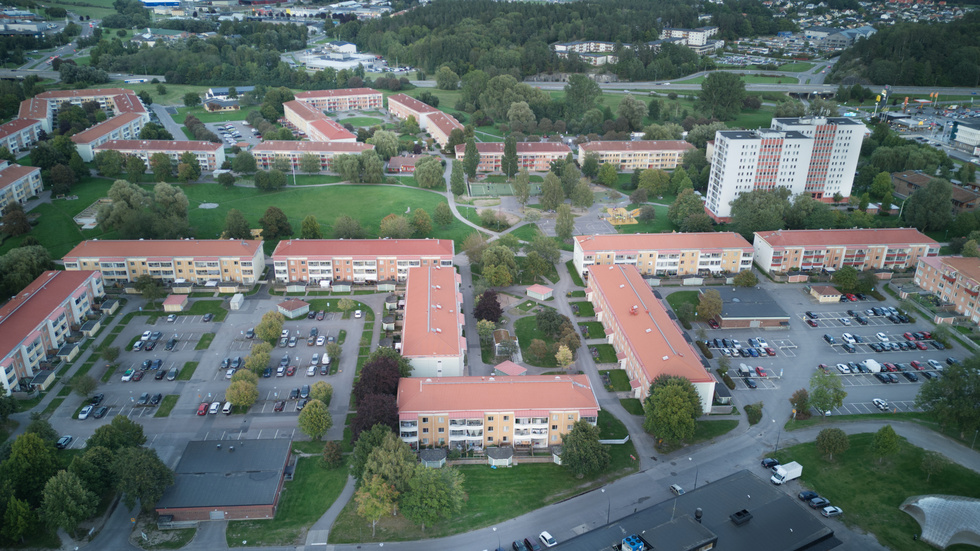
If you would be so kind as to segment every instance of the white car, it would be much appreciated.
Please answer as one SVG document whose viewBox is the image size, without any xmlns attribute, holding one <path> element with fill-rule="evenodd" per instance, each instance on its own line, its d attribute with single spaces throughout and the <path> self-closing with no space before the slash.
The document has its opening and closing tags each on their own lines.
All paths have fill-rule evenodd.
<svg viewBox="0 0 980 551">
<path fill-rule="evenodd" d="M 850 369 L 846 364 L 838 363 L 836 366 L 839 372 L 843 374 L 847 374 L 852 373 Z"/>
<path fill-rule="evenodd" d="M 309 365 L 307 372 L 307 376 L 315 376 L 317 371 L 317 366 L 315 365 L 311 365 L 310 367 Z"/>
<path fill-rule="evenodd" d="M 841 317 L 843 318 L 838 318 L 838 320 L 842 325 L 846 326 L 850 326 L 851 324 L 851 320 L 846 318 Z"/>
<path fill-rule="evenodd" d="M 314 353 L 311 359 L 310 364 L 311 366 L 315 366 L 318 364 L 319 360 L 319 355 L 318 353 Z"/>
<path fill-rule="evenodd" d="M 229 368 L 226 372 L 226 379 L 231 379 L 237 370 L 238 369 L 233 368 Z"/>
<path fill-rule="evenodd" d="M 888 411 L 889 407 L 888 403 L 884 400 L 879 398 L 872 399 L 872 401 L 876 408 L 882 411 Z"/>
<path fill-rule="evenodd" d="M 890 342 L 889 337 L 885 334 L 882 332 L 880 332 L 876 334 L 876 336 L 880 342 Z"/>
<path fill-rule="evenodd" d="M 287 338 L 288 340 L 289 334 L 289 330 L 287 329 L 283 329 L 281 333 L 280 339 L 281 338 Z"/>
<path fill-rule="evenodd" d="M 944 367 L 941 363 L 933 359 L 930 359 L 926 361 L 929 365 L 929 366 L 937 370 L 941 371 L 945 368 Z"/>
<path fill-rule="evenodd" d="M 326 353 L 324 353 L 321 360 L 323 365 L 326 366 L 330 364 L 330 356 Z"/>
<path fill-rule="evenodd" d="M 123 382 L 127 382 L 131 381 L 135 371 L 134 369 L 129 369 L 123 374 L 121 379 Z"/>
<path fill-rule="evenodd" d="M 842 515 L 843 510 L 839 507 L 833 506 L 828 506 L 823 508 L 821 514 L 826 517 L 832 517 Z"/>
<path fill-rule="evenodd" d="M 78 419 L 81 420 L 87 419 L 89 415 L 92 411 L 94 407 L 93 405 L 87 405 L 81 409 L 78 415 Z"/>
<path fill-rule="evenodd" d="M 361 318 L 362 316 L 362 311 L 360 310 L 356 310 L 354 316 L 356 318 Z"/>
<path fill-rule="evenodd" d="M 176 321 L 177 317 L 176 314 L 169 314 L 166 321 L 172 323 Z"/>
<path fill-rule="evenodd" d="M 769 346 L 767 342 L 764 338 L 760 337 L 756 339 L 757 343 L 757 347 L 762 348 L 768 348 Z"/>
<path fill-rule="evenodd" d="M 145 341 L 141 340 L 134 342 L 133 349 L 132 347 L 133 351 L 138 351 L 142 350 Z"/>
<path fill-rule="evenodd" d="M 140 340 L 145 341 L 149 340 L 153 332 L 148 330 L 143 333 Z"/>
<path fill-rule="evenodd" d="M 316 346 L 324 346 L 326 340 L 326 336 L 325 335 L 321 335 L 316 338 Z"/>
<path fill-rule="evenodd" d="M 551 535 L 548 531 L 542 531 L 539 536 L 540 541 L 548 548 L 556 546 L 557 542 Z"/>
<path fill-rule="evenodd" d="M 852 334 L 848 333 L 843 333 L 842 338 L 846 343 L 852 344 L 856 344 L 856 340 Z"/>
</svg>

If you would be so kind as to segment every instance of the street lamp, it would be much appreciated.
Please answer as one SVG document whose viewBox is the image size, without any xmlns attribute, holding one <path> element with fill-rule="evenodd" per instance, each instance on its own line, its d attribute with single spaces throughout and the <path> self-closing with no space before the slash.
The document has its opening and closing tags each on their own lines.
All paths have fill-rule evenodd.
<svg viewBox="0 0 980 551">
<path fill-rule="evenodd" d="M 699 473 L 699 465 L 696 461 L 694 463 L 696 467 L 696 473 L 694 485 L 694 489 L 696 490 Z M 689 461 L 693 462 L 693 457 L 688 457 Z"/>
<path fill-rule="evenodd" d="M 500 536 L 498 532 L 497 534 L 497 527 L 492 527 L 493 532 L 497 535 L 497 541 L 498 543 L 496 551 L 500 551 L 501 547 L 500 542 Z"/>
<path fill-rule="evenodd" d="M 607 523 L 605 524 L 609 524 L 610 520 L 611 510 L 611 495 L 607 497 Z M 606 493 L 606 489 L 601 487 L 600 491 L 604 494 Z"/>
</svg>

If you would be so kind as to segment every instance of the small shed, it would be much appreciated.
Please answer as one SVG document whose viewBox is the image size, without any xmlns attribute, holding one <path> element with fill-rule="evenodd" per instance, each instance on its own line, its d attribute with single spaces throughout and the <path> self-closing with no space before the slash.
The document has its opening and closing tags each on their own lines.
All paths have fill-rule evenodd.
<svg viewBox="0 0 980 551">
<path fill-rule="evenodd" d="M 85 337 L 90 338 L 94 336 L 98 332 L 101 327 L 101 319 L 94 320 L 88 320 L 82 325 L 80 329 Z"/>
<path fill-rule="evenodd" d="M 426 156 L 422 155 L 407 154 L 393 157 L 388 161 L 388 173 L 414 173 L 417 162 Z"/>
<path fill-rule="evenodd" d="M 510 341 L 514 343 L 516 349 L 517 343 L 517 338 L 510 333 L 507 329 L 498 329 L 493 332 L 494 344 L 494 351 L 496 356 L 506 355 L 501 353 L 500 346 L 505 342 Z"/>
<path fill-rule="evenodd" d="M 106 315 L 110 315 L 114 314 L 118 309 L 120 304 L 118 300 L 114 299 L 108 299 L 101 304 L 101 311 Z"/>
<path fill-rule="evenodd" d="M 389 315 L 385 315 L 382 319 L 382 329 L 385 331 L 391 331 L 395 330 L 395 325 L 396 317 L 390 313 Z"/>
<path fill-rule="evenodd" d="M 189 300 L 187 294 L 171 294 L 165 299 L 163 304 L 165 312 L 182 312 L 187 307 Z"/>
<path fill-rule="evenodd" d="M 510 447 L 490 447 L 486 449 L 486 455 L 489 465 L 493 467 L 509 467 L 513 466 L 514 450 Z"/>
<path fill-rule="evenodd" d="M 496 365 L 494 369 L 494 375 L 501 376 L 499 375 L 510 376 L 521 376 L 526 375 L 527 369 L 509 360 Z"/>
<path fill-rule="evenodd" d="M 821 303 L 834 303 L 839 302 L 842 293 L 832 286 L 812 286 L 809 293 Z"/>
<path fill-rule="evenodd" d="M 447 457 L 447 452 L 445 448 L 435 448 L 433 449 L 422 449 L 419 453 L 420 461 L 422 466 L 428 468 L 440 468 L 445 465 Z"/>
<path fill-rule="evenodd" d="M 398 307 L 399 300 L 398 296 L 394 294 L 391 294 L 385 297 L 385 304 L 384 306 L 385 310 L 396 310 Z"/>
<path fill-rule="evenodd" d="M 728 405 L 731 404 L 732 395 L 730 389 L 723 383 L 719 384 L 714 384 L 714 396 L 716 401 L 720 404 Z"/>
<path fill-rule="evenodd" d="M 526 290 L 526 295 L 534 299 L 543 301 L 552 298 L 554 290 L 544 285 L 536 284 L 528 287 Z"/>
<path fill-rule="evenodd" d="M 308 314 L 310 307 L 309 303 L 298 299 L 291 299 L 280 303 L 277 306 L 278 311 L 283 314 L 286 318 L 291 319 L 303 318 Z"/>
<path fill-rule="evenodd" d="M 41 370 L 32 378 L 30 383 L 32 387 L 38 390 L 45 391 L 49 389 L 56 381 L 55 375 L 55 371 L 51 370 Z"/>
<path fill-rule="evenodd" d="M 237 293 L 233 295 L 230 301 L 230 310 L 240 310 L 243 304 L 245 298 L 243 293 Z"/>
<path fill-rule="evenodd" d="M 552 454 L 553 462 L 557 465 L 562 465 L 561 459 L 562 449 L 562 445 L 554 445 L 549 448 Z"/>
</svg>

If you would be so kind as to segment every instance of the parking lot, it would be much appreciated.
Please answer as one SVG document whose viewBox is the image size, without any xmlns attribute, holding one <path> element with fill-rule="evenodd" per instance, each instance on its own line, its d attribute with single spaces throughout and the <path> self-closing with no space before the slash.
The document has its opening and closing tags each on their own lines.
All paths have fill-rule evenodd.
<svg viewBox="0 0 980 551">
<path fill-rule="evenodd" d="M 206 123 L 205 127 L 219 136 L 225 143 L 229 147 L 241 142 L 245 142 L 251 145 L 256 145 L 261 142 L 261 138 L 257 137 L 253 131 L 253 127 L 248 124 L 244 121 L 227 121 L 229 122 L 210 123 Z M 239 135 L 234 135 L 236 131 Z M 226 130 L 227 126 L 231 128 Z"/>
</svg>

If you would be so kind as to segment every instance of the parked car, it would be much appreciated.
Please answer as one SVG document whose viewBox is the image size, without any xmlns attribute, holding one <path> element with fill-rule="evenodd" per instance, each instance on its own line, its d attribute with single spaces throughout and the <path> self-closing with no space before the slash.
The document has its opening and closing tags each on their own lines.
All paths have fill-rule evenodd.
<svg viewBox="0 0 980 551">
<path fill-rule="evenodd" d="M 108 412 L 109 408 L 106 406 L 100 406 L 95 412 L 93 416 L 97 419 L 103 418 Z"/>
<path fill-rule="evenodd" d="M 177 317 L 177 315 L 175 314 L 169 314 L 167 318 L 167 322 L 172 323 L 176 321 Z"/>
<path fill-rule="evenodd" d="M 354 317 L 359 319 L 360 318 L 362 317 L 362 311 L 360 310 L 356 310 L 354 316 Z"/>
<path fill-rule="evenodd" d="M 824 517 L 828 517 L 828 518 L 841 515 L 843 511 L 842 509 L 836 506 L 827 506 L 822 509 L 821 513 Z"/>
<path fill-rule="evenodd" d="M 825 507 L 830 505 L 830 501 L 828 499 L 821 497 L 817 497 L 809 500 L 808 504 L 811 508 L 816 509 Z"/>
<path fill-rule="evenodd" d="M 890 341 L 889 337 L 884 333 L 883 332 L 879 332 L 875 334 L 876 338 L 881 342 L 886 343 Z"/>
<path fill-rule="evenodd" d="M 288 343 L 288 338 L 284 337 L 279 339 L 278 348 L 282 348 L 287 347 Z"/>
<path fill-rule="evenodd" d="M 204 402 L 199 405 L 197 412 L 197 415 L 202 416 L 208 415 L 207 414 L 209 406 L 208 402 Z"/>
<path fill-rule="evenodd" d="M 325 311 L 321 310 L 316 313 L 316 320 L 319 321 L 323 321 L 323 320 L 325 316 Z"/>
<path fill-rule="evenodd" d="M 755 369 L 756 372 L 759 377 L 767 377 L 767 373 L 765 369 L 761 366 L 757 366 Z"/>
<path fill-rule="evenodd" d="M 77 418 L 81 420 L 87 419 L 95 406 L 89 405 L 85 405 L 80 411 Z"/>
<path fill-rule="evenodd" d="M 146 331 L 142 333 L 140 340 L 142 341 L 146 341 L 150 340 L 150 336 L 151 336 L 153 332 L 149 330 Z"/>
<path fill-rule="evenodd" d="M 820 496 L 815 492 L 806 490 L 807 491 L 802 491 L 798 494 L 798 498 L 802 501 L 808 502 L 813 499 Z"/>
<path fill-rule="evenodd" d="M 553 547 L 557 545 L 557 541 L 551 536 L 549 532 L 544 531 L 539 534 L 539 539 L 547 548 Z"/>
<path fill-rule="evenodd" d="M 203 322 L 209 322 L 213 320 L 214 314 L 209 312 L 210 313 L 206 313 L 203 317 Z"/>
<path fill-rule="evenodd" d="M 132 379 L 132 381 L 140 381 L 143 377 L 145 373 L 146 372 L 142 370 L 138 370 L 133 374 Z"/>
<path fill-rule="evenodd" d="M 178 342 L 176 338 L 172 338 L 170 339 L 169 339 L 165 347 L 166 351 L 172 351 L 175 347 L 177 343 Z"/>
<path fill-rule="evenodd" d="M 295 365 L 291 365 L 286 368 L 286 376 L 294 376 L 296 372 L 297 367 Z"/>
<path fill-rule="evenodd" d="M 836 367 L 839 372 L 843 374 L 848 374 L 851 372 L 849 367 L 845 364 L 841 363 L 837 363 Z"/>
<path fill-rule="evenodd" d="M 222 406 L 222 402 L 218 401 L 214 401 L 216 402 L 212 402 L 209 408 L 209 413 L 212 414 L 218 414 Z"/>
<path fill-rule="evenodd" d="M 884 400 L 879 398 L 874 398 L 872 401 L 876 408 L 882 411 L 888 411 L 889 407 L 888 402 Z"/>
<path fill-rule="evenodd" d="M 512 547 L 513 551 L 530 551 L 525 545 L 523 541 L 519 540 L 512 542 Z"/>
<path fill-rule="evenodd" d="M 274 412 L 282 412 L 284 409 L 285 405 L 285 401 L 284 400 L 280 400 L 275 402 L 274 407 Z"/>
<path fill-rule="evenodd" d="M 779 465 L 779 461 L 773 458 L 765 458 L 761 461 L 761 465 L 765 468 L 770 469 L 778 465 Z"/>
<path fill-rule="evenodd" d="M 828 334 L 824 334 L 823 338 L 827 343 L 832 345 L 836 344 L 836 340 L 832 335 Z"/>
<path fill-rule="evenodd" d="M 148 341 L 144 344 L 143 349 L 145 351 L 151 351 L 155 348 L 156 344 L 156 341 Z"/>
<path fill-rule="evenodd" d="M 265 378 L 271 378 L 272 374 L 272 368 L 270 367 L 266 367 L 263 371 L 262 377 Z"/>
<path fill-rule="evenodd" d="M 245 338 L 248 339 L 254 339 L 255 335 L 254 328 L 249 328 L 245 333 Z"/>
<path fill-rule="evenodd" d="M 757 384 L 755 380 L 750 377 L 745 377 L 744 381 L 747 387 L 751 389 L 755 389 L 757 388 Z"/>
<path fill-rule="evenodd" d="M 155 406 L 157 405 L 161 402 L 162 398 L 162 394 L 160 393 L 155 393 L 150 399 L 150 405 Z"/>
<path fill-rule="evenodd" d="M 59 449 L 65 449 L 72 443 L 73 437 L 69 435 L 62 436 L 57 442 L 55 446 Z"/>
<path fill-rule="evenodd" d="M 842 348 L 849 353 L 855 353 L 856 351 L 856 347 L 852 344 L 846 343 L 842 345 Z"/>
<path fill-rule="evenodd" d="M 307 372 L 307 376 L 315 376 L 317 371 L 317 367 L 316 365 L 312 365 L 308 367 Z"/>
<path fill-rule="evenodd" d="M 818 327 L 818 323 L 815 320 L 811 319 L 807 319 L 806 322 L 809 326 L 814 327 Z"/>
<path fill-rule="evenodd" d="M 944 366 L 940 363 L 937 361 L 933 359 L 928 359 L 927 362 L 929 366 L 936 370 L 943 370 Z"/>
<path fill-rule="evenodd" d="M 141 351 L 143 347 L 144 343 L 144 341 L 140 340 L 134 343 L 132 350 L 135 351 Z"/>
<path fill-rule="evenodd" d="M 316 316 L 316 311 L 309 311 L 307 317 L 307 319 L 314 319 Z"/>
<path fill-rule="evenodd" d="M 935 349 L 940 350 L 944 350 L 946 347 L 941 342 L 933 340 L 934 341 L 930 341 L 930 343 Z"/>
<path fill-rule="evenodd" d="M 150 398 L 150 397 L 149 393 L 143 392 L 137 401 L 137 405 L 142 406 L 148 405 Z"/>
<path fill-rule="evenodd" d="M 161 380 L 166 376 L 166 372 L 162 370 L 158 370 L 154 376 L 154 380 Z"/>
<path fill-rule="evenodd" d="M 133 376 L 135 372 L 135 370 L 131 369 L 127 369 L 124 373 L 121 378 L 122 382 L 127 382 L 131 381 Z"/>
<path fill-rule="evenodd" d="M 103 393 L 99 393 L 95 395 L 88 402 L 94 406 L 99 406 L 102 402 L 104 399 L 104 395 Z"/>
<path fill-rule="evenodd" d="M 296 346 L 297 342 L 297 336 L 293 336 L 289 338 L 288 342 L 288 346 L 291 348 Z"/>
<path fill-rule="evenodd" d="M 772 348 L 766 347 L 764 350 L 768 356 L 775 356 L 776 354 L 775 350 Z"/>
<path fill-rule="evenodd" d="M 875 378 L 876 378 L 881 382 L 885 384 L 889 383 L 891 381 L 890 380 L 886 373 L 883 373 L 879 372 L 874 374 Z"/>
<path fill-rule="evenodd" d="M 810 311 L 806 311 L 805 314 L 808 318 L 813 319 L 819 319 L 819 315 L 815 313 Z"/>
<path fill-rule="evenodd" d="M 707 323 L 712 329 L 717 329 L 720 327 L 719 326 L 718 322 L 713 319 L 709 319 Z"/>
</svg>

